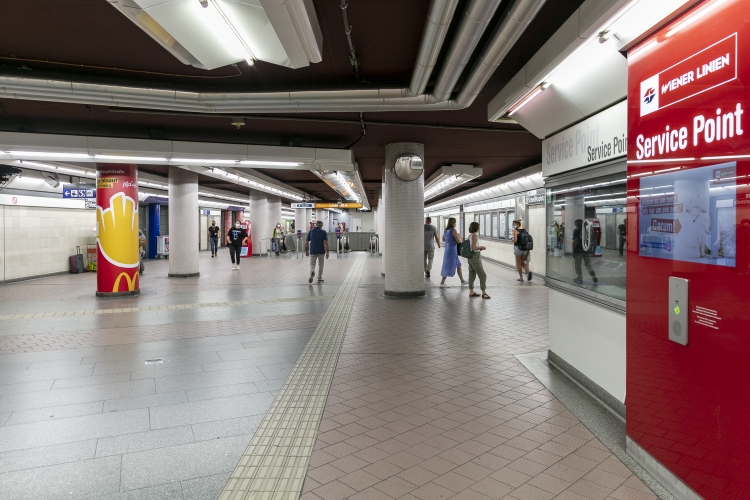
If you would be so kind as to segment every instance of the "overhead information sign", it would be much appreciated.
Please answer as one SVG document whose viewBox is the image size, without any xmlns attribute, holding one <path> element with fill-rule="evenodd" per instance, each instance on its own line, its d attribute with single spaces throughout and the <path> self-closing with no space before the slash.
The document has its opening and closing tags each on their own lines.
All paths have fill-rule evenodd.
<svg viewBox="0 0 750 500">
<path fill-rule="evenodd" d="M 65 186 L 62 191 L 63 199 L 96 199 L 96 189 L 89 187 L 81 187 L 73 185 L 74 186 Z"/>
<path fill-rule="evenodd" d="M 297 209 L 327 209 L 331 208 L 344 209 L 356 209 L 364 207 L 361 203 L 353 203 L 349 202 L 343 203 L 333 202 L 335 203 L 320 202 L 315 203 L 292 203 L 290 208 Z"/>
</svg>

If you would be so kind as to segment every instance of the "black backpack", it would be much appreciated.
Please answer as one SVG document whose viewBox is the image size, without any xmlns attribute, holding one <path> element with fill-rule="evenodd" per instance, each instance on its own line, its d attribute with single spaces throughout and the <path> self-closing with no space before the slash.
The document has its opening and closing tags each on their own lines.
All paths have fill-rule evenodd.
<svg viewBox="0 0 750 500">
<path fill-rule="evenodd" d="M 531 235 L 524 229 L 519 229 L 518 232 L 519 233 L 517 239 L 518 248 L 522 251 L 529 251 L 533 250 L 533 239 Z"/>
</svg>

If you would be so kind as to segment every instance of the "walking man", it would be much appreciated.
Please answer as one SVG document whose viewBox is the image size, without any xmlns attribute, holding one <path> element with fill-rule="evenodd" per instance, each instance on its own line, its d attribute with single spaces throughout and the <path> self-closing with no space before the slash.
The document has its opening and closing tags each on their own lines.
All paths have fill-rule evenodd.
<svg viewBox="0 0 750 500">
<path fill-rule="evenodd" d="M 626 236 L 627 232 L 626 225 L 627 221 L 628 220 L 624 219 L 622 224 L 618 225 L 619 247 L 619 256 L 623 256 L 625 244 L 626 244 Z"/>
<path fill-rule="evenodd" d="M 577 219 L 574 221 L 575 227 L 573 234 L 573 244 L 574 262 L 576 278 L 572 281 L 577 284 L 583 284 L 582 271 L 582 261 L 591 277 L 595 285 L 599 281 L 591 264 L 591 257 L 590 253 L 586 252 L 583 247 L 583 219 Z"/>
<path fill-rule="evenodd" d="M 211 258 L 215 257 L 217 253 L 219 233 L 219 227 L 217 226 L 215 221 L 211 221 L 211 225 L 208 229 L 209 233 L 210 248 L 211 252 Z"/>
<path fill-rule="evenodd" d="M 305 244 L 305 254 L 310 257 L 310 274 L 308 282 L 312 284 L 315 273 L 315 268 L 316 260 L 318 263 L 318 277 L 317 284 L 323 283 L 324 255 L 327 260 L 329 257 L 329 250 L 327 234 L 323 229 L 323 221 L 317 221 L 315 228 L 308 232 Z"/>
<path fill-rule="evenodd" d="M 435 243 L 437 243 L 437 248 L 440 248 L 439 239 L 437 235 L 437 230 L 435 226 L 431 224 L 431 217 L 426 217 L 424 228 L 424 269 L 426 278 L 430 278 L 430 273 L 432 268 L 435 248 Z"/>
<path fill-rule="evenodd" d="M 226 240 L 229 247 L 230 256 L 232 261 L 232 270 L 239 270 L 240 266 L 240 256 L 242 247 L 249 235 L 241 225 L 240 221 L 237 221 L 234 228 L 232 228 L 228 231 Z"/>
</svg>

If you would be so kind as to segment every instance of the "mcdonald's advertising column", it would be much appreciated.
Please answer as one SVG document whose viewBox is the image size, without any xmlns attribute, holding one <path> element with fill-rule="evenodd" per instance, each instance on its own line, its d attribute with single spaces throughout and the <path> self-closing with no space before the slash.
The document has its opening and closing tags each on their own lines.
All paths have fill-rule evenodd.
<svg viewBox="0 0 750 500">
<path fill-rule="evenodd" d="M 138 202 L 138 165 L 108 164 L 97 164 L 97 296 L 119 296 L 139 294 Z"/>
<path fill-rule="evenodd" d="M 750 499 L 750 258 L 750 124 L 747 113 L 750 104 L 750 36 L 750 9 L 746 0 L 714 0 L 700 2 L 628 51 L 628 211 L 635 216 L 628 216 L 627 295 L 627 451 L 650 469 L 679 498 Z"/>
</svg>

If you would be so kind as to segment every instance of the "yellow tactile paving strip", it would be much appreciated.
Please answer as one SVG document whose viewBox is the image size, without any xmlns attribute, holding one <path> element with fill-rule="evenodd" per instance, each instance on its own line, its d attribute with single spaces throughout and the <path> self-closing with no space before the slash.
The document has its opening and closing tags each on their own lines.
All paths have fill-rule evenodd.
<svg viewBox="0 0 750 500">
<path fill-rule="evenodd" d="M 34 313 L 10 315 L 0 315 L 0 321 L 5 320 L 9 320 L 56 317 L 113 314 L 168 310 L 221 307 L 249 305 L 272 304 L 290 302 L 325 300 L 330 296 L 312 296 L 310 297 L 266 299 L 264 300 L 252 300 L 221 302 L 183 304 L 135 307 L 104 309 L 49 312 L 45 313 Z"/>
<path fill-rule="evenodd" d="M 338 359 L 358 286 L 364 270 L 366 255 L 357 258 L 327 311 L 295 365 L 259 427 L 218 500 L 295 500 L 299 498 Z"/>
</svg>

